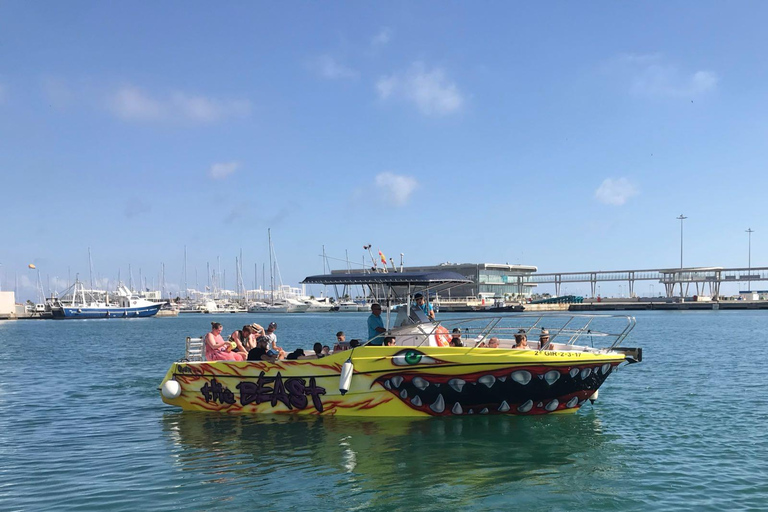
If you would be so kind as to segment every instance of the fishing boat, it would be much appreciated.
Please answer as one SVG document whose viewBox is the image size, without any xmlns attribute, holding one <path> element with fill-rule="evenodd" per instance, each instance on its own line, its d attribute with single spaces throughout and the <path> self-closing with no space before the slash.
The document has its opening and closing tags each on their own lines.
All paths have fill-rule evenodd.
<svg viewBox="0 0 768 512">
<path fill-rule="evenodd" d="M 51 302 L 51 311 L 54 318 L 65 319 L 75 318 L 79 319 L 94 318 L 127 318 L 148 317 L 156 315 L 164 303 L 152 302 L 141 297 L 127 288 L 123 284 L 119 284 L 116 292 L 111 294 L 101 290 L 86 289 L 82 282 L 76 279 L 74 284 L 64 291 L 61 297 Z"/>
<path fill-rule="evenodd" d="M 395 314 L 388 306 L 384 325 L 387 331 L 370 339 L 361 346 L 319 359 L 234 362 L 230 361 L 205 361 L 202 339 L 187 338 L 186 357 L 172 365 L 158 388 L 163 402 L 187 410 L 235 413 L 379 416 L 535 415 L 576 412 L 585 402 L 596 400 L 599 386 L 622 364 L 641 362 L 643 349 L 620 347 L 636 323 L 633 317 L 593 315 L 521 315 L 502 317 L 487 316 L 430 322 L 420 309 L 411 306 L 411 298 L 416 292 L 440 291 L 469 282 L 462 275 L 451 272 L 397 273 L 319 275 L 306 278 L 303 283 L 363 285 L 386 291 L 384 303 L 406 302 Z M 514 338 L 522 328 L 531 339 L 525 349 L 513 348 Z M 449 346 L 452 328 L 461 330 L 465 346 Z M 544 345 L 532 338 L 549 330 L 550 342 Z M 485 348 L 493 337 L 499 340 L 499 348 Z M 385 337 L 395 337 L 395 346 L 384 345 Z"/>
</svg>

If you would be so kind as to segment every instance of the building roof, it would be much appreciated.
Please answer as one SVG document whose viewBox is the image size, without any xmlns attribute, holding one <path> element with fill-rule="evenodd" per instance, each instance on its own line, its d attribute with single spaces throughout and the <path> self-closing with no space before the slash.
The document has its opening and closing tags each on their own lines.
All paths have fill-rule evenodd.
<svg viewBox="0 0 768 512">
<path fill-rule="evenodd" d="M 432 286 L 450 284 L 469 284 L 474 282 L 455 272 L 447 271 L 439 271 L 435 272 L 404 272 L 372 273 L 345 273 L 308 276 L 301 283 L 308 284 L 339 285 L 399 285 Z"/>
</svg>

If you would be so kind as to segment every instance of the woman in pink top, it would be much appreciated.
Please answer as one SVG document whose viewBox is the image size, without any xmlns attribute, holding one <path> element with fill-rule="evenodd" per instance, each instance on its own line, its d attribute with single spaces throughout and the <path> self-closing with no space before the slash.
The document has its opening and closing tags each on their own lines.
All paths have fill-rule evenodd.
<svg viewBox="0 0 768 512">
<path fill-rule="evenodd" d="M 229 341 L 224 341 L 221 335 L 223 328 L 222 324 L 215 322 L 211 322 L 212 329 L 205 337 L 205 354 L 208 361 L 224 360 L 235 361 L 240 361 L 244 360 L 242 355 L 235 352 L 231 352 L 231 345 Z"/>
</svg>

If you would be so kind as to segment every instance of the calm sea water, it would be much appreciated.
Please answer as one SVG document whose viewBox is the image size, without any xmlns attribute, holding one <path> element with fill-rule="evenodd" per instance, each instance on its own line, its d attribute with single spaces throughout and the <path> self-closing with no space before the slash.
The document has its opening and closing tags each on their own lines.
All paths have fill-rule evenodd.
<svg viewBox="0 0 768 512">
<path fill-rule="evenodd" d="M 0 321 L 0 510 L 377 510 L 571 510 L 768 509 L 768 379 L 763 361 L 768 312 L 639 312 L 637 327 L 624 345 L 644 347 L 644 363 L 621 368 L 600 390 L 600 400 L 573 415 L 541 417 L 470 417 L 419 420 L 299 419 L 184 413 L 162 403 L 156 390 L 170 363 L 181 356 L 185 336 L 205 333 L 211 320 L 222 321 L 227 332 L 255 320 L 264 325 L 270 320 L 262 315 L 189 316 L 127 320 Z M 284 348 L 309 347 L 316 341 L 332 344 L 336 330 L 346 330 L 351 338 L 365 335 L 365 314 L 306 314 L 277 316 L 279 342 Z"/>
</svg>

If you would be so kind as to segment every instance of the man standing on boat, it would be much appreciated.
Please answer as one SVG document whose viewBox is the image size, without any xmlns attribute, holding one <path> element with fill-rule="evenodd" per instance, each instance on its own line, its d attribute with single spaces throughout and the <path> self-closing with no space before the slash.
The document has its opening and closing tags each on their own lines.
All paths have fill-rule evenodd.
<svg viewBox="0 0 768 512">
<path fill-rule="evenodd" d="M 426 302 L 424 297 L 422 293 L 418 293 L 414 295 L 415 304 L 412 307 L 421 309 L 424 313 L 431 321 L 435 321 L 435 317 L 434 310 L 431 304 Z"/>
<path fill-rule="evenodd" d="M 380 304 L 376 303 L 371 305 L 371 314 L 368 318 L 367 322 L 368 330 L 368 338 L 369 340 L 377 336 L 386 332 L 381 315 L 382 309 Z M 382 342 L 380 337 L 376 344 L 380 346 Z"/>
</svg>

